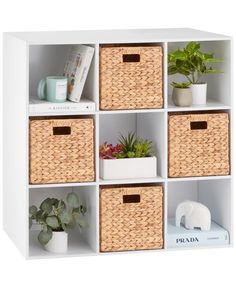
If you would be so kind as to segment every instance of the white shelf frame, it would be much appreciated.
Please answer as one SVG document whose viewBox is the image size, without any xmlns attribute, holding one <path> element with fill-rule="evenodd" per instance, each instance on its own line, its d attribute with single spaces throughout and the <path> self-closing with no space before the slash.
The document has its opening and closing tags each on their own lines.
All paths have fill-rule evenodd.
<svg viewBox="0 0 236 288">
<path fill-rule="evenodd" d="M 232 42 L 230 37 L 191 29 L 154 29 L 150 30 L 85 31 L 71 32 L 52 32 L 8 33 L 4 34 L 4 131 L 4 181 L 3 185 L 4 195 L 4 229 L 24 256 L 29 259 L 92 255 L 109 255 L 115 253 L 99 253 L 99 185 L 137 183 L 158 183 L 163 185 L 165 189 L 164 198 L 164 250 L 150 250 L 149 252 L 162 251 L 166 250 L 168 211 L 168 183 L 195 181 L 230 181 L 231 185 L 230 195 L 232 205 L 228 207 L 231 211 L 231 241 L 227 247 L 231 247 L 233 242 L 232 236 L 233 216 L 233 185 L 232 172 L 233 168 L 231 162 L 231 175 L 225 176 L 194 177 L 182 178 L 167 178 L 168 142 L 167 121 L 169 112 L 184 111 L 227 110 L 231 115 L 231 148 L 233 145 L 232 138 L 232 82 L 232 64 L 229 72 L 231 76 L 231 86 L 230 91 L 231 106 L 215 101 L 209 101 L 206 106 L 186 107 L 175 107 L 168 102 L 168 85 L 167 64 L 168 43 L 183 42 L 194 40 L 199 41 L 230 41 L 231 52 L 229 56 L 232 60 Z M 89 113 L 79 113 L 75 115 L 92 115 L 95 119 L 95 140 L 96 178 L 94 182 L 57 184 L 31 185 L 28 182 L 28 154 L 28 132 L 29 110 L 29 66 L 30 48 L 36 45 L 59 45 L 82 44 L 91 44 L 95 46 L 93 89 L 93 98 L 96 104 L 96 111 Z M 163 73 L 164 84 L 163 89 L 164 105 L 163 109 L 156 109 L 105 111 L 99 111 L 99 45 L 106 43 L 162 43 L 164 52 Z M 165 170 L 165 177 L 160 177 L 135 180 L 131 179 L 108 181 L 99 179 L 99 129 L 100 117 L 107 115 L 124 115 L 133 114 L 163 113 L 165 121 L 165 127 L 164 140 L 166 148 L 164 152 Z M 54 255 L 37 249 L 32 253 L 32 243 L 29 239 L 28 220 L 28 208 L 30 195 L 36 193 L 37 189 L 48 189 L 55 188 L 76 189 L 76 187 L 94 187 L 95 191 L 96 214 L 96 250 L 87 252 L 74 250 L 62 255 Z M 14 209 L 18 216 L 12 219 L 10 215 Z M 147 252 L 147 251 L 118 252 L 122 253 L 134 253 Z M 14 79 L 14 85 L 11 85 L 10 79 Z M 43 116 L 46 114 L 42 113 L 36 116 Z M 14 65 L 18 69 L 11 69 Z M 12 129 L 16 133 L 9 133 Z"/>
</svg>

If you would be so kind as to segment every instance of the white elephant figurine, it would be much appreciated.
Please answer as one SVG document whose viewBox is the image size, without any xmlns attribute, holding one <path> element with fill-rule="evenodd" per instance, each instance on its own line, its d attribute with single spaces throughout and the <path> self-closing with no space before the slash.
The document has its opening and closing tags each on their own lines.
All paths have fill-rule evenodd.
<svg viewBox="0 0 236 288">
<path fill-rule="evenodd" d="M 206 231 L 210 230 L 211 226 L 211 214 L 209 209 L 204 205 L 198 202 L 192 201 L 188 201 L 188 200 L 181 203 L 177 206 L 176 213 L 176 227 L 180 227 L 181 220 L 184 215 L 185 217 L 185 228 L 189 229 L 200 228 L 202 231 Z"/>
</svg>

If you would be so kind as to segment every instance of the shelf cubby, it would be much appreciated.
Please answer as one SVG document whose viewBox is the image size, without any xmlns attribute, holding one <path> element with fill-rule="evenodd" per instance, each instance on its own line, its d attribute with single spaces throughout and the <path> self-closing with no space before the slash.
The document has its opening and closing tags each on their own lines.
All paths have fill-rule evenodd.
<svg viewBox="0 0 236 288">
<path fill-rule="evenodd" d="M 215 58 L 222 60 L 224 62 L 217 63 L 213 63 L 214 67 L 223 73 L 211 75 L 211 74 L 204 75 L 200 81 L 207 82 L 207 105 L 193 105 L 190 107 L 178 107 L 174 106 L 171 98 L 173 87 L 169 84 L 173 81 L 178 82 L 187 82 L 186 78 L 181 75 L 174 75 L 168 76 L 168 108 L 173 111 L 184 110 L 203 110 L 228 109 L 231 105 L 231 65 L 231 55 L 230 51 L 231 47 L 231 44 L 229 40 L 209 41 L 198 41 L 201 45 L 201 49 L 206 53 L 213 53 Z M 168 45 L 168 52 L 174 51 L 178 49 L 182 49 L 188 42 L 178 42 L 170 42 Z"/>
<path fill-rule="evenodd" d="M 117 113 L 113 114 L 103 114 L 99 116 L 100 134 L 99 143 L 101 144 L 107 141 L 108 143 L 117 144 L 121 134 L 126 136 L 128 133 L 133 132 L 139 137 L 152 141 L 153 147 L 153 153 L 157 158 L 157 175 L 156 179 L 158 182 L 162 178 L 166 178 L 166 159 L 167 155 L 166 146 L 166 129 L 162 129 L 166 124 L 166 113 Z M 138 179 L 137 182 L 142 181 L 142 179 Z M 110 183 L 111 181 L 107 181 Z"/>
<path fill-rule="evenodd" d="M 199 202 L 208 207 L 211 213 L 211 219 L 220 226 L 226 230 L 229 234 L 230 244 L 232 244 L 232 238 L 231 240 L 232 232 L 232 213 L 231 190 L 231 183 L 230 179 L 216 179 L 212 178 L 214 179 L 202 180 L 198 179 L 198 180 L 191 179 L 191 181 L 174 181 L 168 182 L 168 196 L 167 194 L 168 201 L 167 205 L 168 209 L 168 219 L 172 219 L 175 218 L 175 212 L 178 204 L 186 200 L 195 201 Z M 167 236 L 168 238 L 168 231 Z"/>
<path fill-rule="evenodd" d="M 30 188 L 29 195 L 29 206 L 34 205 L 38 207 L 43 200 L 49 197 L 49 198 L 66 199 L 67 193 L 73 192 L 77 194 L 81 203 L 87 207 L 87 211 L 83 218 L 84 222 L 86 223 L 86 227 L 84 228 L 82 233 L 77 229 L 73 231 L 69 231 L 69 235 L 68 250 L 65 256 L 71 256 L 88 255 L 97 253 L 98 249 L 98 193 L 96 185 L 92 186 L 85 186 L 73 187 L 33 188 Z M 49 257 L 58 256 L 51 253 L 45 251 L 38 241 L 37 237 L 40 228 L 37 224 L 33 224 L 33 226 L 29 232 L 29 257 L 37 258 L 38 257 Z"/>
<path fill-rule="evenodd" d="M 55 76 L 59 75 L 63 75 L 63 71 L 66 61 L 69 50 L 72 45 L 34 45 L 30 46 L 29 51 L 29 99 L 37 100 L 37 86 L 40 80 L 45 77 L 53 75 Z M 93 60 L 92 60 L 85 84 L 82 94 L 82 98 L 86 98 L 94 103 L 98 103 L 98 90 L 94 84 L 98 81 L 97 75 L 98 59 L 98 54 L 96 44 L 82 43 L 95 48 Z M 53 112 L 54 115 L 59 114 L 59 115 L 64 113 L 59 110 Z"/>
</svg>

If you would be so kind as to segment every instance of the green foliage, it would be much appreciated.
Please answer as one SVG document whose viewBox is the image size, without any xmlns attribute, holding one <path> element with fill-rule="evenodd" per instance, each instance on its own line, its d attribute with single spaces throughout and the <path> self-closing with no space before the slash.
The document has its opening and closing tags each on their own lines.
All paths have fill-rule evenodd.
<svg viewBox="0 0 236 288">
<path fill-rule="evenodd" d="M 133 158 L 150 157 L 152 152 L 152 142 L 145 139 L 145 140 L 142 139 L 135 136 L 135 133 L 129 133 L 126 137 L 122 135 L 120 137 L 119 142 L 122 146 L 122 152 L 117 154 L 115 158 Z"/>
<path fill-rule="evenodd" d="M 48 198 L 43 201 L 38 208 L 34 205 L 29 208 L 29 227 L 31 227 L 34 220 L 37 223 L 41 224 L 41 230 L 38 236 L 38 241 L 43 245 L 45 245 L 51 240 L 53 231 L 68 231 L 69 229 L 73 229 L 77 227 L 82 228 L 86 226 L 84 220 L 80 218 L 87 212 L 87 208 L 80 203 L 77 194 L 72 192 L 68 194 L 66 198 L 66 202 L 59 200 L 55 198 Z"/>
<path fill-rule="evenodd" d="M 188 43 L 185 48 L 181 50 L 179 49 L 168 54 L 168 75 L 180 74 L 184 75 L 190 83 L 198 83 L 204 74 L 210 74 L 221 73 L 223 72 L 213 68 L 210 64 L 211 63 L 223 62 L 224 61 L 214 58 L 214 54 L 210 54 L 200 51 L 200 43 L 192 41 Z"/>
<path fill-rule="evenodd" d="M 78 208 L 79 206 L 79 200 L 76 194 L 74 193 L 69 193 L 67 196 L 67 202 L 70 207 L 74 208 Z"/>
<path fill-rule="evenodd" d="M 188 88 L 191 83 L 189 82 L 180 83 L 172 82 L 171 85 L 175 88 L 182 88 L 183 89 Z"/>
</svg>

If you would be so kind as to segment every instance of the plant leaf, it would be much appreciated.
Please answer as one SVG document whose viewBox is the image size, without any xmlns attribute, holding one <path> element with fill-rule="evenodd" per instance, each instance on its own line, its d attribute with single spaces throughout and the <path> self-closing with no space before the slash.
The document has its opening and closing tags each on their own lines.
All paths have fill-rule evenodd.
<svg viewBox="0 0 236 288">
<path fill-rule="evenodd" d="M 206 62 L 211 63 L 221 63 L 225 61 L 222 60 L 213 58 L 209 58 L 205 60 Z"/>
<path fill-rule="evenodd" d="M 175 58 L 175 62 L 177 60 L 183 60 L 183 62 L 186 58 L 186 53 L 184 51 L 180 50 L 176 50 L 176 51 L 171 53 L 171 57 L 169 57 L 173 59 L 172 62 Z"/>
<path fill-rule="evenodd" d="M 134 158 L 135 156 L 135 152 L 131 151 L 128 151 L 127 154 L 128 158 Z"/>
<path fill-rule="evenodd" d="M 64 209 L 60 215 L 59 213 L 59 218 L 62 223 L 64 224 L 68 224 L 70 223 L 72 219 L 72 215 L 66 211 Z"/>
<path fill-rule="evenodd" d="M 63 200 L 59 200 L 55 206 L 56 210 L 57 208 L 57 213 L 59 214 L 63 212 L 66 208 L 66 205 L 64 201 Z"/>
<path fill-rule="evenodd" d="M 53 206 L 57 206 L 59 201 L 59 200 L 55 198 L 51 198 L 51 203 Z"/>
<path fill-rule="evenodd" d="M 168 68 L 168 73 L 169 75 L 173 75 L 177 73 L 178 73 L 178 69 L 177 69 L 176 65 L 170 65 Z"/>
<path fill-rule="evenodd" d="M 84 228 L 88 227 L 88 225 L 86 221 L 85 220 L 85 219 L 80 218 L 79 220 L 78 218 L 77 224 L 80 228 Z"/>
<path fill-rule="evenodd" d="M 30 206 L 29 209 L 29 214 L 34 215 L 37 213 L 37 207 L 33 205 L 34 206 Z"/>
<path fill-rule="evenodd" d="M 46 218 L 47 217 L 43 215 L 43 211 L 42 210 L 38 210 L 36 214 L 35 215 L 35 220 L 38 222 L 43 221 L 44 222 Z"/>
<path fill-rule="evenodd" d="M 191 83 L 189 82 L 180 83 L 172 82 L 171 85 L 172 86 L 176 88 L 188 88 Z"/>
<path fill-rule="evenodd" d="M 51 240 L 52 236 L 52 231 L 51 233 L 49 229 L 47 232 L 43 231 L 40 231 L 39 235 L 38 236 L 38 241 L 43 245 L 45 245 Z"/>
<path fill-rule="evenodd" d="M 67 226 L 63 223 L 61 225 L 63 230 L 66 232 L 68 232 Z"/>
<path fill-rule="evenodd" d="M 48 198 L 46 199 L 41 203 L 40 208 L 41 210 L 47 214 L 49 214 L 52 210 L 52 205 L 51 200 L 52 199 Z"/>
<path fill-rule="evenodd" d="M 185 49 L 192 54 L 193 53 L 200 49 L 200 43 L 193 41 L 191 42 L 190 42 L 187 44 Z"/>
<path fill-rule="evenodd" d="M 82 205 L 80 205 L 80 212 L 83 216 L 87 211 L 87 207 Z"/>
<path fill-rule="evenodd" d="M 77 194 L 76 194 L 73 192 L 72 192 L 68 194 L 67 197 L 67 202 L 70 207 L 75 208 L 79 207 L 79 200 Z"/>
<path fill-rule="evenodd" d="M 206 69 L 204 73 L 207 74 L 211 74 L 209 73 L 216 74 L 222 74 L 223 72 L 219 70 L 210 68 L 211 69 Z"/>
<path fill-rule="evenodd" d="M 56 229 L 60 227 L 59 222 L 56 216 L 48 216 L 46 219 L 46 221 L 47 225 L 51 227 L 52 229 Z"/>
</svg>

